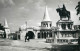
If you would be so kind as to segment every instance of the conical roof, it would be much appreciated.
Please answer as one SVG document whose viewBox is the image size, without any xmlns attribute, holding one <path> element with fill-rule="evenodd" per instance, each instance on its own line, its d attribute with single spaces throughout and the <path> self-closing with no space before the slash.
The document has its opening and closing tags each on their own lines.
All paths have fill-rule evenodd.
<svg viewBox="0 0 80 51">
<path fill-rule="evenodd" d="M 45 10 L 43 20 L 44 21 L 51 21 L 49 15 L 48 10 L 46 5 Z"/>
<path fill-rule="evenodd" d="M 5 28 L 9 28 L 8 25 L 7 20 L 5 18 L 4 26 Z"/>
</svg>

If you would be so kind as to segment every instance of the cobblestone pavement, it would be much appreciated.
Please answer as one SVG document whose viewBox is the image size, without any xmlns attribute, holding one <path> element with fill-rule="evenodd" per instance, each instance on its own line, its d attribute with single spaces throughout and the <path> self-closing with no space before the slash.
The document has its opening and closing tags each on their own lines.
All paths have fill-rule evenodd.
<svg viewBox="0 0 80 51">
<path fill-rule="evenodd" d="M 0 39 L 0 51 L 50 51 L 51 45 L 50 43 L 45 43 L 45 42 L 44 38 L 43 40 L 41 39 L 32 39 L 28 42 L 29 41 L 25 42 L 20 40 L 12 40 L 4 39 Z"/>
</svg>

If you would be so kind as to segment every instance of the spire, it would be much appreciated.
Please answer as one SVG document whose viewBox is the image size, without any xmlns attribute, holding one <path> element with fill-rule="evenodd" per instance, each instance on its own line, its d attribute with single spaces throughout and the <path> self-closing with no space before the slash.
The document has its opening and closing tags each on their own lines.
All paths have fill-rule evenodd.
<svg viewBox="0 0 80 51">
<path fill-rule="evenodd" d="M 5 18 L 4 26 L 5 28 L 9 28 L 8 25 L 7 20 Z"/>
<path fill-rule="evenodd" d="M 44 18 L 43 16 L 43 21 L 51 21 L 49 16 L 47 6 L 45 8 Z"/>
</svg>

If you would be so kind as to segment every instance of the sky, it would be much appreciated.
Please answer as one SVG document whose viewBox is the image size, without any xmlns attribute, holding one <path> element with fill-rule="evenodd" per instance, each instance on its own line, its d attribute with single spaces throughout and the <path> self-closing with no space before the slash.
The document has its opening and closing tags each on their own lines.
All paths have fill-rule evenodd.
<svg viewBox="0 0 80 51">
<path fill-rule="evenodd" d="M 63 4 L 65 4 L 67 10 L 70 11 L 71 15 L 71 20 L 74 21 L 74 25 L 80 24 L 80 22 L 78 18 L 80 15 L 76 15 L 76 11 L 75 8 L 78 3 L 80 0 L 0 0 L 0 22 L 3 26 L 4 24 L 4 22 L 5 18 L 6 18 L 11 31 L 12 32 L 16 31 L 20 28 L 19 27 L 25 24 L 26 21 L 27 23 L 27 25 L 30 26 L 40 26 L 40 24 L 43 19 L 44 14 L 45 10 L 45 6 L 47 5 L 50 18 L 52 21 L 53 26 L 56 26 L 56 22 L 60 19 L 59 15 L 56 11 L 56 10 L 58 7 L 62 7 Z"/>
</svg>

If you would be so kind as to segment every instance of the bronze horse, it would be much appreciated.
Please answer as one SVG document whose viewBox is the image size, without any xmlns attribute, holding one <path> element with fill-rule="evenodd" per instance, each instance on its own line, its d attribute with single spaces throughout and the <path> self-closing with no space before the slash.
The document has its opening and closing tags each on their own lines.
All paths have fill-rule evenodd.
<svg viewBox="0 0 80 51">
<path fill-rule="evenodd" d="M 67 11 L 64 5 L 63 4 L 63 8 L 58 8 L 55 10 L 59 13 L 60 19 L 61 21 L 62 19 L 63 18 L 69 17 L 68 18 L 69 21 L 70 17 L 70 11 Z"/>
</svg>

